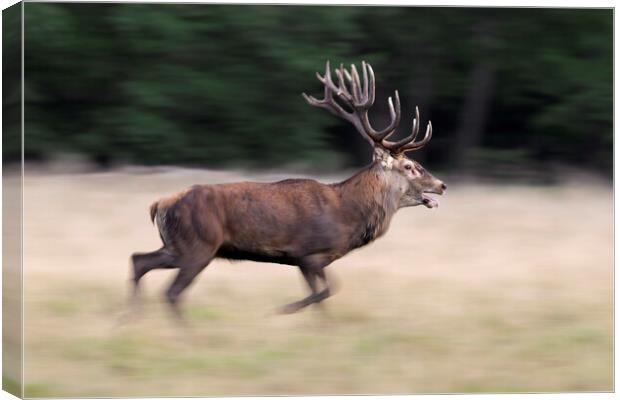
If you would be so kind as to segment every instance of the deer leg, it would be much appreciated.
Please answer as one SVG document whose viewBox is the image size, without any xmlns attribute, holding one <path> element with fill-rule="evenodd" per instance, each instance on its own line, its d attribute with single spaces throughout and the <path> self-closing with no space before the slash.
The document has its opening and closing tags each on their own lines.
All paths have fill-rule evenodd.
<svg viewBox="0 0 620 400">
<path fill-rule="evenodd" d="M 308 268 L 300 267 L 300 270 L 307 284 L 310 289 L 312 294 L 316 294 L 318 291 L 317 280 L 317 276 L 310 270 Z"/>
<path fill-rule="evenodd" d="M 199 262 L 193 262 L 181 263 L 179 266 L 180 270 L 166 292 L 166 299 L 175 317 L 181 320 L 183 320 L 181 311 L 179 307 L 179 297 L 184 290 L 190 285 L 198 274 L 209 264 L 213 257 L 210 257 L 208 260 Z"/>
<path fill-rule="evenodd" d="M 284 314 L 289 314 L 294 313 L 298 311 L 312 303 L 311 299 L 318 293 L 317 287 L 316 276 L 313 271 L 306 267 L 300 266 L 300 270 L 303 276 L 311 291 L 311 294 L 305 298 L 301 300 L 287 304 L 283 306 L 279 309 L 279 313 Z"/>
<path fill-rule="evenodd" d="M 131 256 L 131 260 L 133 269 L 133 298 L 135 299 L 138 293 L 139 280 L 148 272 L 153 269 L 162 268 L 175 268 L 174 262 L 176 258 L 173 253 L 168 250 L 164 247 L 156 251 L 148 253 L 135 253 Z"/>
<path fill-rule="evenodd" d="M 122 313 L 118 319 L 117 324 L 123 324 L 135 318 L 134 313 L 138 309 L 139 281 L 146 273 L 153 269 L 162 268 L 175 268 L 176 256 L 164 247 L 159 250 L 147 253 L 134 253 L 130 259 L 131 268 L 133 275 L 131 279 L 131 292 L 129 296 L 128 303 L 129 309 Z"/>
<path fill-rule="evenodd" d="M 319 303 L 324 300 L 331 296 L 331 293 L 330 286 L 327 280 L 324 269 L 324 266 L 317 270 L 317 276 L 319 279 L 323 284 L 324 288 L 321 292 L 317 293 L 315 299 L 315 303 Z"/>
<path fill-rule="evenodd" d="M 315 263 L 309 262 L 299 267 L 307 283 L 311 290 L 311 294 L 302 300 L 287 304 L 280 308 L 280 313 L 285 314 L 294 313 L 312 304 L 321 302 L 330 296 L 330 291 L 323 268 L 328 264 L 320 263 Z M 318 291 L 317 278 L 322 282 L 325 288 L 322 291 Z"/>
</svg>

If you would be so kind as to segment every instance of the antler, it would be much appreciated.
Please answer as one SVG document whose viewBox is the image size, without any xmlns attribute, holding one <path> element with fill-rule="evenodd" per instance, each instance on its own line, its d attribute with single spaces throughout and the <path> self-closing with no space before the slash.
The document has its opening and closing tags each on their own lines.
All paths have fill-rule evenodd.
<svg viewBox="0 0 620 400">
<path fill-rule="evenodd" d="M 318 107 L 323 108 L 353 124 L 356 128 L 371 144 L 379 146 L 394 154 L 398 154 L 419 149 L 429 142 L 432 136 L 432 126 L 429 120 L 424 138 L 420 141 L 415 142 L 419 129 L 419 111 L 417 107 L 411 134 L 400 140 L 392 142 L 386 139 L 396 131 L 400 122 L 401 109 L 398 91 L 394 92 L 394 102 L 390 96 L 388 102 L 391 120 L 387 127 L 379 131 L 375 130 L 371 125 L 368 116 L 368 111 L 375 102 L 375 78 L 373 68 L 368 64 L 362 61 L 362 81 L 354 64 L 348 72 L 342 65 L 335 71 L 338 81 L 337 86 L 332 80 L 329 61 L 327 61 L 324 77 L 317 73 L 318 80 L 324 84 L 324 98 L 320 100 L 303 93 L 302 95 L 309 104 Z M 345 110 L 337 100 L 343 103 L 350 111 Z"/>
</svg>

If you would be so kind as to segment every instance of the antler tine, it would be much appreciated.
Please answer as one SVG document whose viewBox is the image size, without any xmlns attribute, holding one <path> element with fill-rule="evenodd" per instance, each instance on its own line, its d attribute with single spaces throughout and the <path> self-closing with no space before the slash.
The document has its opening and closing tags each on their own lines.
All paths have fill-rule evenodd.
<svg viewBox="0 0 620 400">
<path fill-rule="evenodd" d="M 340 92 L 339 88 L 333 83 L 331 76 L 329 59 L 326 63 L 326 71 L 324 77 L 317 73 L 317 79 L 324 84 L 324 98 L 320 100 L 306 94 L 307 93 L 302 93 L 302 95 L 307 102 L 311 105 L 327 109 L 329 111 L 333 114 L 356 124 L 353 114 L 346 111 L 333 99 L 333 91 Z"/>
<path fill-rule="evenodd" d="M 344 68 L 343 63 L 342 65 L 341 63 L 340 68 L 348 82 L 351 82 L 352 80 L 351 74 L 349 73 L 347 69 Z"/>
<path fill-rule="evenodd" d="M 397 91 L 395 91 L 394 102 L 392 102 L 391 96 L 388 100 L 388 103 L 390 111 L 391 120 L 389 125 L 381 131 L 377 131 L 372 128 L 368 119 L 367 112 L 362 117 L 362 122 L 364 127 L 370 135 L 380 141 L 386 138 L 392 134 L 398 126 L 400 122 L 401 114 L 401 109 L 399 96 Z"/>
<path fill-rule="evenodd" d="M 386 140 L 383 141 L 383 146 L 391 150 L 397 150 L 401 147 L 407 144 L 415 142 L 417 136 L 419 131 L 419 123 L 420 119 L 418 106 L 416 106 L 415 116 L 413 120 L 412 130 L 410 134 L 406 137 L 402 139 L 395 142 L 390 142 Z"/>
<path fill-rule="evenodd" d="M 342 65 L 341 65 L 340 69 L 336 69 L 336 73 L 338 78 L 339 83 L 338 88 L 337 95 L 338 93 L 339 97 L 348 102 L 352 101 L 352 98 L 350 93 L 345 82 L 343 74 L 343 70 Z"/>
<path fill-rule="evenodd" d="M 412 141 L 415 141 L 419 132 L 420 124 L 420 115 L 419 110 L 417 105 L 416 108 L 416 120 L 415 133 L 414 137 Z M 430 125 L 430 121 L 429 119 L 429 123 Z"/>
<path fill-rule="evenodd" d="M 302 92 L 302 96 L 309 104 L 317 106 L 321 103 L 320 100 L 319 100 L 314 97 L 310 95 L 308 95 L 304 92 Z"/>
<path fill-rule="evenodd" d="M 408 151 L 412 151 L 420 149 L 430 141 L 432 136 L 432 124 L 429 120 L 427 127 L 424 137 L 421 141 L 417 142 L 414 141 L 410 143 L 405 145 L 396 152 L 403 153 Z"/>
<path fill-rule="evenodd" d="M 318 78 L 325 86 L 325 90 L 329 89 L 330 93 L 334 92 L 338 95 L 340 95 L 342 91 L 342 85 L 336 85 L 333 81 L 331 74 L 331 70 L 330 65 L 328 60 L 326 66 L 326 71 L 324 76 L 322 77 L 317 73 Z M 336 70 L 337 76 L 338 74 L 338 70 Z"/>
<path fill-rule="evenodd" d="M 351 89 L 356 105 L 360 105 L 363 103 L 362 96 L 362 91 L 361 87 L 360 78 L 356 68 L 354 64 L 351 64 L 351 78 L 352 76 Z"/>
<path fill-rule="evenodd" d="M 330 93 L 335 91 L 337 93 L 339 92 L 339 88 L 334 84 L 331 75 L 331 70 L 329 60 L 326 63 L 325 79 L 320 81 L 325 84 L 325 90 L 329 89 Z"/>
<path fill-rule="evenodd" d="M 368 88 L 368 96 L 367 103 L 366 101 L 367 106 L 371 106 L 374 104 L 375 98 L 375 79 L 374 72 L 370 64 L 366 64 L 368 72 L 369 79 Z"/>
<path fill-rule="evenodd" d="M 301 94 L 307 102 L 312 105 L 319 106 L 325 105 L 331 97 L 331 89 L 328 84 L 331 79 L 329 69 L 330 71 L 329 64 L 329 59 L 326 63 L 326 71 L 324 76 L 321 76 L 319 72 L 315 72 L 316 77 L 320 82 L 324 84 L 324 99 L 320 100 L 312 96 L 307 95 L 305 92 Z"/>
<path fill-rule="evenodd" d="M 363 76 L 362 83 L 363 81 L 362 88 L 362 102 L 365 106 L 367 99 L 368 101 L 368 72 L 366 69 L 366 61 L 362 61 L 362 78 Z"/>
<path fill-rule="evenodd" d="M 411 141 L 414 142 L 419 132 L 420 122 L 419 108 L 416 105 L 415 112 L 415 116 L 413 121 L 412 132 L 413 137 Z"/>
<path fill-rule="evenodd" d="M 362 94 L 364 106 L 366 106 L 368 101 L 369 91 L 369 80 L 368 76 L 367 65 L 365 61 L 362 61 L 363 84 L 363 87 Z"/>
</svg>

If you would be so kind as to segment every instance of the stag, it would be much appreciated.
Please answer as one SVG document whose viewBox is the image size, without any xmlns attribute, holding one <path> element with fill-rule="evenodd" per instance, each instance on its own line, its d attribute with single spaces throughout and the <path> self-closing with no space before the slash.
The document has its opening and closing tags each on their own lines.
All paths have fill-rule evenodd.
<svg viewBox="0 0 620 400">
<path fill-rule="evenodd" d="M 301 300 L 283 306 L 280 312 L 293 313 L 311 304 L 321 302 L 330 296 L 330 285 L 323 270 L 334 261 L 382 236 L 387 230 L 394 215 L 399 208 L 423 205 L 429 208 L 438 207 L 438 202 L 428 193 L 443 194 L 447 186 L 404 153 L 421 149 L 432 137 L 432 126 L 429 120 L 423 139 L 416 141 L 420 126 L 419 112 L 416 106 L 412 129 L 409 135 L 399 140 L 389 141 L 400 123 L 401 109 L 398 91 L 388 101 L 391 120 L 384 129 L 376 130 L 371 125 L 368 112 L 375 100 L 375 79 L 372 67 L 363 61 L 361 78 L 353 64 L 349 71 L 341 66 L 335 70 L 337 84 L 333 79 L 328 60 L 324 76 L 316 75 L 324 87 L 324 99 L 319 99 L 302 93 L 309 105 L 322 108 L 351 123 L 373 147 L 373 162 L 346 180 L 326 185 L 310 179 L 289 179 L 272 183 L 241 182 L 237 183 L 195 185 L 181 192 L 154 202 L 150 208 L 151 220 L 156 223 L 163 245 L 158 251 L 132 254 L 134 296 L 137 292 L 139 281 L 149 271 L 160 268 L 177 268 L 178 272 L 165 294 L 167 301 L 176 315 L 180 317 L 179 296 L 214 258 L 277 263 L 298 267 L 310 290 L 310 294 Z"/>
</svg>

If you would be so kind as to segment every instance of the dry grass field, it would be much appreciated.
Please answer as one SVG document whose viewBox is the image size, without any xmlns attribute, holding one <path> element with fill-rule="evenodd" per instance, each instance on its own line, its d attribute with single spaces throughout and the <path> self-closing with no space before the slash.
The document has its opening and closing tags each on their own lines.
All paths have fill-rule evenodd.
<svg viewBox="0 0 620 400">
<path fill-rule="evenodd" d="M 463 184 L 446 180 L 450 187 L 437 210 L 420 207 L 399 210 L 386 236 L 332 264 L 327 271 L 338 282 L 339 292 L 325 303 L 325 310 L 311 308 L 294 315 L 276 315 L 276 307 L 306 295 L 299 272 L 292 266 L 216 260 L 202 274 L 183 299 L 189 322 L 187 327 L 176 326 L 168 314 L 161 295 L 174 271 L 154 271 L 144 278 L 143 309 L 122 326 L 117 323 L 126 308 L 129 255 L 134 252 L 157 249 L 160 239 L 148 216 L 148 205 L 155 199 L 195 183 L 210 183 L 248 179 L 266 181 L 280 179 L 281 175 L 174 169 L 133 169 L 107 173 L 65 174 L 28 171 L 25 183 L 25 394 L 29 397 L 291 394 L 360 394 L 488 392 L 612 391 L 613 206 L 611 185 L 583 177 L 554 186 Z M 341 177 L 322 177 L 321 181 L 333 181 Z"/>
</svg>

